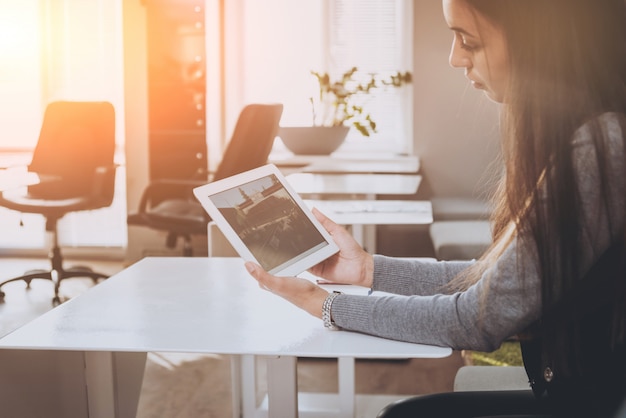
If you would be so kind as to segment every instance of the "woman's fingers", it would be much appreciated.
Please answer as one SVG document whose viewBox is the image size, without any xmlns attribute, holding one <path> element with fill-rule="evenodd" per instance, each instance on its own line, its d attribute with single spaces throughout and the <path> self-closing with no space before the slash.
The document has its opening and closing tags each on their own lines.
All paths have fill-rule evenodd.
<svg viewBox="0 0 626 418">
<path fill-rule="evenodd" d="M 313 214 L 316 218 L 328 232 L 332 235 L 338 228 L 343 228 L 337 224 L 329 218 L 316 208 L 315 207 L 311 210 Z"/>
<path fill-rule="evenodd" d="M 303 285 L 294 277 L 281 277 L 272 275 L 256 264 L 252 262 L 246 262 L 245 267 L 247 270 L 257 281 L 262 288 L 278 295 L 291 299 L 298 293 L 298 288 Z"/>
<path fill-rule="evenodd" d="M 257 280 L 261 288 L 271 291 L 271 282 L 274 277 L 268 273 L 262 268 L 256 264 L 249 261 L 244 264 L 246 269 L 253 278 Z"/>
<path fill-rule="evenodd" d="M 246 262 L 245 267 L 247 270 L 258 283 L 260 287 L 273 293 L 285 299 L 308 312 L 312 315 L 321 318 L 322 304 L 328 292 L 318 286 L 307 280 L 295 277 L 279 277 L 271 275 L 262 268 L 256 264 L 251 262 Z"/>
</svg>

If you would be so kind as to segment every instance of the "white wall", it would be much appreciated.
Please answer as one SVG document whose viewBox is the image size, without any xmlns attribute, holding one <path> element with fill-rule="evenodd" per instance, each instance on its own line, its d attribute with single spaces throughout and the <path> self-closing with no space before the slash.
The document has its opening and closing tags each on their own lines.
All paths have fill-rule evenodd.
<svg viewBox="0 0 626 418">
<path fill-rule="evenodd" d="M 474 90 L 464 76 L 463 70 L 450 67 L 448 58 L 453 36 L 443 18 L 441 1 L 425 0 L 416 0 L 414 7 L 415 28 L 414 45 L 414 107 L 415 153 L 420 157 L 422 170 L 435 196 L 448 196 L 479 197 L 483 189 L 482 185 L 488 167 L 499 153 L 498 138 L 498 105 L 486 98 L 482 92 Z"/>
<path fill-rule="evenodd" d="M 149 182 L 148 161 L 147 61 L 146 19 L 145 6 L 136 0 L 123 0 L 123 31 L 124 53 L 124 91 L 126 116 L 125 121 L 125 154 L 127 181 L 127 213 L 133 213 L 137 211 L 141 194 Z M 154 240 L 154 237 L 145 236 L 153 233 L 146 228 L 128 227 L 128 236 L 127 259 L 134 261 L 141 259 L 143 246 Z"/>
</svg>

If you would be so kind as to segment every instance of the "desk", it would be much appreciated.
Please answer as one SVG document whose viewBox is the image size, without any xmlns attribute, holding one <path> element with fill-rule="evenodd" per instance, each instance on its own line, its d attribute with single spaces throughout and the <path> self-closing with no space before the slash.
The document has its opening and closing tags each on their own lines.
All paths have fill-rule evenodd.
<svg viewBox="0 0 626 418">
<path fill-rule="evenodd" d="M 420 167 L 420 163 L 418 157 L 410 155 L 402 155 L 373 153 L 369 154 L 353 153 L 335 153 L 331 156 L 299 155 L 294 155 L 290 153 L 271 154 L 269 162 L 274 164 L 282 171 L 286 171 L 318 173 L 363 173 L 414 174 L 418 172 Z"/>
<path fill-rule="evenodd" d="M 311 208 L 315 207 L 339 224 L 346 225 L 369 225 L 367 224 L 380 225 L 421 224 L 429 224 L 433 222 L 432 205 L 430 201 L 399 200 L 315 200 L 305 199 L 305 203 Z"/>
<path fill-rule="evenodd" d="M 15 381 L 5 382 L 14 393 L 31 394 L 32 383 L 42 384 L 39 374 L 42 370 L 34 366 L 22 368 L 12 359 L 17 355 L 43 353 L 53 358 L 56 352 L 70 358 L 58 372 L 57 379 L 49 379 L 49 388 L 64 411 L 82 410 L 82 416 L 99 417 L 131 417 L 135 415 L 146 355 L 150 351 L 228 354 L 249 358 L 254 355 L 268 356 L 268 413 L 270 417 L 294 417 L 298 415 L 298 402 L 295 367 L 297 357 L 347 358 L 436 358 L 451 355 L 449 348 L 399 342 L 345 331 L 337 332 L 326 330 L 318 320 L 271 293 L 261 290 L 249 276 L 239 258 L 145 258 L 75 298 L 57 307 L 0 340 L 0 359 L 3 363 L 2 379 L 18 376 Z M 14 416 L 26 416 L 10 408 L 20 401 L 0 390 L 0 400 L 4 413 Z"/>
<path fill-rule="evenodd" d="M 40 183 L 40 177 L 36 173 L 23 171 L 23 170 L 11 168 L 6 169 L 0 169 L 0 191 L 26 186 L 32 185 Z"/>
<path fill-rule="evenodd" d="M 430 201 L 390 200 L 305 200 L 306 205 L 312 208 L 315 207 L 338 224 L 351 226 L 353 236 L 368 252 L 376 253 L 375 234 L 366 232 L 365 226 L 388 225 L 430 225 L 433 221 L 432 205 Z"/>
<path fill-rule="evenodd" d="M 341 174 L 319 173 L 293 173 L 286 176 L 286 178 L 290 184 L 298 194 L 319 195 L 345 194 L 358 195 L 363 195 L 371 198 L 376 195 L 408 195 L 416 193 L 421 181 L 421 176 L 414 174 Z"/>
<path fill-rule="evenodd" d="M 306 198 L 317 199 L 324 197 L 334 198 L 338 196 L 361 196 L 368 200 L 374 201 L 377 195 L 410 195 L 416 193 L 421 182 L 421 176 L 414 174 L 341 174 L 319 173 L 294 173 L 286 176 L 287 180 L 296 192 Z M 354 231 L 360 236 L 355 236 L 368 251 L 375 252 L 375 229 L 368 228 L 368 237 L 364 238 L 365 228 L 359 226 L 359 231 Z M 350 221 L 352 216 L 348 216 L 345 224 L 356 225 L 359 223 Z M 366 216 L 366 224 L 372 225 L 371 216 Z M 409 224 L 416 223 L 412 220 Z M 388 214 L 383 216 L 388 218 Z"/>
</svg>

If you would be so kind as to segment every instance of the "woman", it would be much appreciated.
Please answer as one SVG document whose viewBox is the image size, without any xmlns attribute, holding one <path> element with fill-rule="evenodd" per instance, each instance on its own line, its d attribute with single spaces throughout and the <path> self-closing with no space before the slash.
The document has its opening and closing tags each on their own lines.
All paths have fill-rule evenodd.
<svg viewBox="0 0 626 418">
<path fill-rule="evenodd" d="M 330 294 L 306 280 L 271 276 L 252 262 L 245 265 L 259 284 L 333 326 L 399 340 L 483 351 L 495 350 L 505 339 L 517 334 L 521 339 L 525 364 L 535 397 L 520 393 L 444 394 L 403 401 L 388 408 L 384 416 L 483 416 L 512 413 L 594 417 L 613 416 L 626 395 L 626 285 L 624 240 L 626 236 L 626 169 L 624 141 L 626 136 L 626 7 L 623 0 L 442 0 L 445 18 L 454 35 L 450 64 L 463 70 L 473 85 L 502 107 L 502 147 L 506 171 L 496 198 L 493 219 L 493 245 L 477 262 L 445 262 L 431 263 L 367 255 L 342 228 L 315 212 L 342 250 L 339 254 L 315 267 L 311 272 L 328 280 L 354 284 L 398 295 L 381 297 Z"/>
</svg>

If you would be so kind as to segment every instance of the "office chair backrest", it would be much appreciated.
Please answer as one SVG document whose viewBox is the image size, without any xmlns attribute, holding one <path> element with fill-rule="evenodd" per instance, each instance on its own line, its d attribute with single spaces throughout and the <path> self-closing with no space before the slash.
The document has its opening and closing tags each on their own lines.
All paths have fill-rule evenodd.
<svg viewBox="0 0 626 418">
<path fill-rule="evenodd" d="M 278 130 L 283 108 L 283 104 L 249 104 L 241 111 L 233 133 L 214 176 L 212 180 L 218 180 L 258 167 L 266 163 Z"/>
<path fill-rule="evenodd" d="M 112 167 L 114 163 L 115 137 L 115 116 L 113 106 L 107 102 L 87 102 L 57 101 L 49 104 L 46 109 L 39 138 L 28 170 L 51 176 L 56 180 L 29 187 L 29 195 L 47 199 L 59 199 L 83 196 L 93 193 L 93 185 L 97 167 Z M 114 169 L 100 191 L 105 194 L 104 199 L 112 199 L 114 176 Z"/>
</svg>

